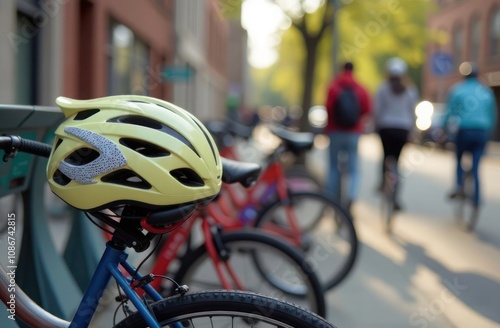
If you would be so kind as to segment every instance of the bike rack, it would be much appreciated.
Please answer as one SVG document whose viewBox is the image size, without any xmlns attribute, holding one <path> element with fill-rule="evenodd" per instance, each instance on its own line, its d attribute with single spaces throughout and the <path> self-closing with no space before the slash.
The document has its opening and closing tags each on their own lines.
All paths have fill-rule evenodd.
<svg viewBox="0 0 500 328">
<path fill-rule="evenodd" d="M 67 319 L 71 318 L 98 262 L 105 242 L 88 220 L 81 218 L 83 214 L 72 210 L 73 222 L 69 238 L 63 256 L 59 256 L 50 234 L 47 216 L 44 209 L 44 195 L 46 183 L 46 167 L 47 159 L 21 153 L 9 162 L 0 164 L 0 197 L 15 193 L 21 193 L 24 206 L 24 217 L 22 221 L 23 236 L 16 239 L 17 259 L 16 282 L 36 303 L 49 312 L 59 317 Z M 49 142 L 53 137 L 54 128 L 65 119 L 58 107 L 6 105 L 0 105 L 0 134 L 12 134 L 39 141 Z M 0 327 L 7 328 L 19 326 L 2 314 L 0 318 Z M 4 305 L 0 303 L 0 311 L 7 313 Z M 0 245 L 5 242 L 0 239 Z M 7 248 L 2 246 L 2 250 Z"/>
</svg>

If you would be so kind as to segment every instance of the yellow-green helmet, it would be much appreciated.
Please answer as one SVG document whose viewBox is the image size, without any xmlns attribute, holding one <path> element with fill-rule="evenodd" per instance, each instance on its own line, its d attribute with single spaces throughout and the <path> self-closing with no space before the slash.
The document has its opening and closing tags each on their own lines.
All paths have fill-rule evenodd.
<svg viewBox="0 0 500 328">
<path fill-rule="evenodd" d="M 56 102 L 67 119 L 57 128 L 52 152 L 48 162 L 47 175 L 51 190 L 67 203 L 78 209 L 88 211 L 99 210 L 121 205 L 135 205 L 145 208 L 152 209 L 181 204 L 201 202 L 213 197 L 219 192 L 221 186 L 222 166 L 218 151 L 212 138 L 201 122 L 188 112 L 166 101 L 144 96 L 128 95 L 124 96 L 113 96 L 88 100 L 76 100 L 58 96 Z"/>
</svg>

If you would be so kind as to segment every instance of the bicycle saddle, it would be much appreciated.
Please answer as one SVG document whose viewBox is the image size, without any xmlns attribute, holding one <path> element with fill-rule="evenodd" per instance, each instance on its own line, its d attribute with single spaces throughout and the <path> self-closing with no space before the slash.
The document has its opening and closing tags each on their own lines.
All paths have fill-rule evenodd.
<svg viewBox="0 0 500 328">
<path fill-rule="evenodd" d="M 190 203 L 188 204 L 174 206 L 154 212 L 146 218 L 147 222 L 152 225 L 166 225 L 176 223 L 181 220 L 187 217 L 197 208 L 197 204 Z"/>
<path fill-rule="evenodd" d="M 235 135 L 241 137 L 245 139 L 249 139 L 252 135 L 253 131 L 252 127 L 247 126 L 237 122 L 230 119 L 226 119 L 224 120 L 217 120 L 205 122 L 205 126 L 211 134 L 219 135 L 223 136 L 228 134 L 233 136 Z"/>
<path fill-rule="evenodd" d="M 228 119 L 227 122 L 227 130 L 231 133 L 245 139 L 249 139 L 252 135 L 253 131 L 253 128 L 235 121 Z"/>
<path fill-rule="evenodd" d="M 239 182 L 245 187 L 250 187 L 257 179 L 261 171 L 261 166 L 255 163 L 241 162 L 236 161 L 221 157 L 222 164 L 223 168 L 222 181 L 225 183 L 234 183 Z"/>
<path fill-rule="evenodd" d="M 297 132 L 293 131 L 280 127 L 274 126 L 270 128 L 271 132 L 280 138 L 286 145 L 289 150 L 295 153 L 299 153 L 303 151 L 311 149 L 313 145 L 314 139 L 314 134 L 309 132 Z"/>
</svg>

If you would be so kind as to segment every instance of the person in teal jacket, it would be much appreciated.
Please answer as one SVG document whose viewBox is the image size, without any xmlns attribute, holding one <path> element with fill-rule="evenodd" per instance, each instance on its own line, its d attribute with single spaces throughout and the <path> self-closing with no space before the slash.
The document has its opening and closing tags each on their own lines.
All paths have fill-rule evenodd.
<svg viewBox="0 0 500 328">
<path fill-rule="evenodd" d="M 473 63 L 465 62 L 460 65 L 460 73 L 464 76 L 464 80 L 458 83 L 451 88 L 448 96 L 446 111 L 443 122 L 443 128 L 454 135 L 454 139 L 456 156 L 456 187 L 449 197 L 454 198 L 458 197 L 464 194 L 463 190 L 464 180 L 464 170 L 462 164 L 462 157 L 465 152 L 469 152 L 472 156 L 472 171 L 474 178 L 474 183 L 475 189 L 473 202 L 476 212 L 479 207 L 480 199 L 479 164 L 487 143 L 496 126 L 497 116 L 497 106 L 494 94 L 490 88 L 479 81 L 477 68 Z"/>
</svg>

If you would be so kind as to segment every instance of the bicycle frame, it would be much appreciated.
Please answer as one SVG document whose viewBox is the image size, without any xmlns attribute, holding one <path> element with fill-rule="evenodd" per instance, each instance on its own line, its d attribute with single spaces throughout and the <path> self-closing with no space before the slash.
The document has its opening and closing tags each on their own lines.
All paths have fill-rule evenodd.
<svg viewBox="0 0 500 328">
<path fill-rule="evenodd" d="M 200 211 L 204 210 L 199 210 L 169 235 L 159 254 L 151 271 L 154 275 L 163 275 L 168 269 L 171 263 L 175 258 L 181 247 L 186 244 L 193 226 L 197 220 L 202 220 L 202 231 L 205 245 L 216 270 L 218 276 L 224 289 L 231 289 L 246 290 L 243 284 L 238 278 L 228 263 L 220 259 L 217 248 L 212 237 L 216 233 L 212 230 L 217 228 Z M 157 290 L 160 290 L 161 281 L 157 279 L 151 282 L 151 286 Z M 224 273 L 224 269 L 233 281 L 234 285 L 231 284 Z"/>
<path fill-rule="evenodd" d="M 285 204 L 285 208 L 289 230 L 281 229 L 275 225 L 266 225 L 265 230 L 286 238 L 286 240 L 296 246 L 301 246 L 301 233 L 295 213 L 291 205 L 284 168 L 278 157 L 285 149 L 281 145 L 271 157 L 263 172 L 261 174 L 255 185 L 250 188 L 246 189 L 236 185 L 223 185 L 227 192 L 223 191 L 226 197 L 220 197 L 218 201 L 211 203 L 208 207 L 210 213 L 218 222 L 223 224 L 225 228 L 244 227 L 251 221 L 245 215 L 244 211 L 253 211 L 256 215 L 263 205 L 271 196 L 276 195 Z M 220 151 L 222 156 L 228 158 L 237 158 L 233 147 L 227 147 Z M 239 223 L 230 224 L 228 217 L 238 217 Z M 218 206 L 221 211 L 214 211 L 214 206 Z M 238 194 L 243 194 L 242 198 L 237 197 Z M 230 200 L 231 204 L 226 202 Z"/>
<path fill-rule="evenodd" d="M 110 280 L 114 278 L 118 284 L 143 317 L 150 327 L 160 328 L 160 326 L 141 299 L 139 295 L 130 285 L 131 278 L 124 276 L 119 268 L 121 265 L 131 276 L 142 277 L 136 270 L 127 260 L 128 255 L 123 248 L 116 245 L 111 241 L 106 244 L 106 248 L 96 269 L 87 289 L 71 322 L 66 321 L 56 317 L 41 308 L 32 300 L 17 285 L 15 294 L 16 306 L 16 315 L 23 321 L 31 326 L 43 328 L 56 327 L 67 327 L 71 328 L 82 327 L 87 327 L 96 311 L 99 301 Z M 0 270 L 0 297 L 2 301 L 6 305 L 11 296 L 8 290 L 10 279 L 3 267 Z M 141 287 L 154 301 L 158 301 L 164 298 L 150 285 L 147 284 Z M 183 328 L 181 324 L 176 324 L 172 327 L 179 328 Z"/>
</svg>

